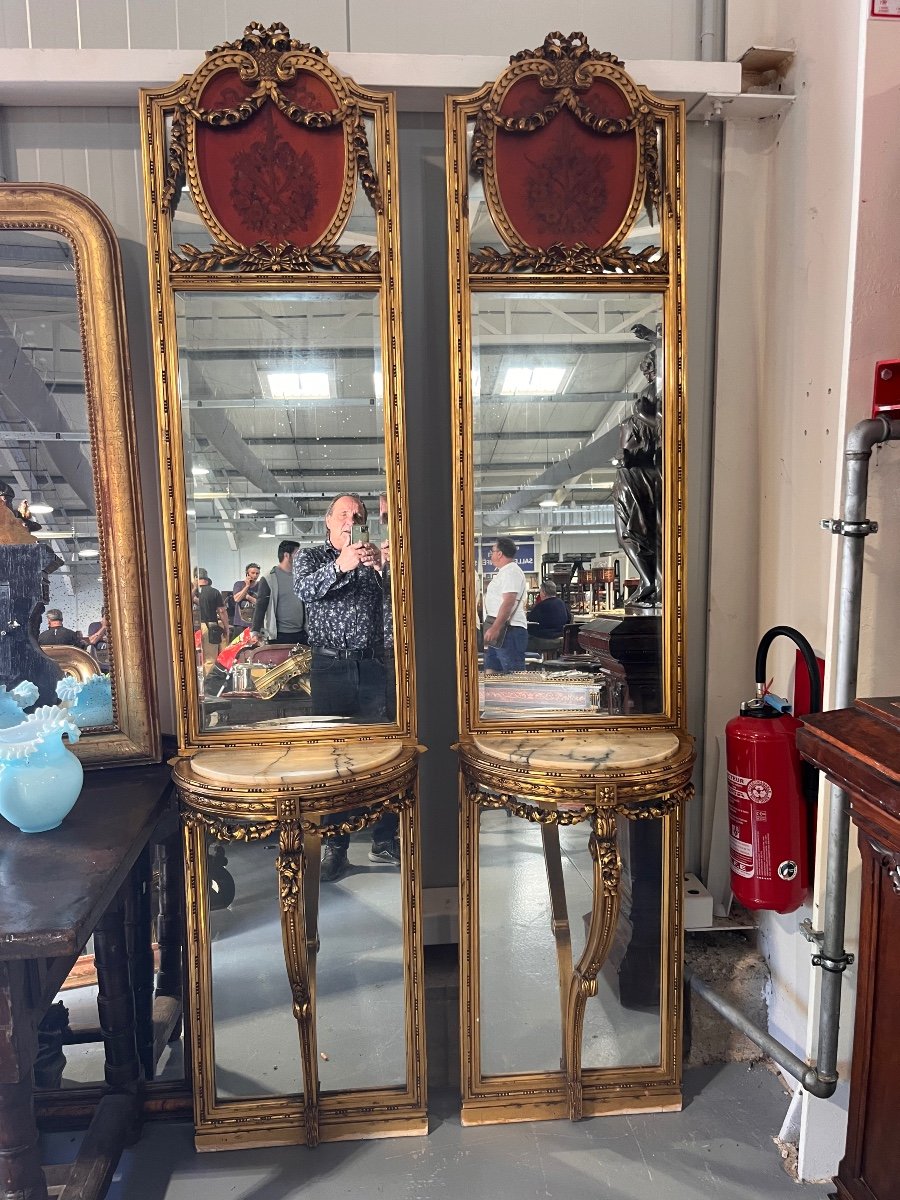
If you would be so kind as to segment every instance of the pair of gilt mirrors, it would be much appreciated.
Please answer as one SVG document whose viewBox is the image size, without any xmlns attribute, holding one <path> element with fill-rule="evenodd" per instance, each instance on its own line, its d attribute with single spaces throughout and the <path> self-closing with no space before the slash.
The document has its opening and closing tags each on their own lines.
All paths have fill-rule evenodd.
<svg viewBox="0 0 900 1200">
<path fill-rule="evenodd" d="M 167 568 L 181 759 L 194 771 L 211 755 L 225 779 L 230 755 L 263 749 L 342 758 L 352 779 L 356 754 L 391 756 L 395 745 L 415 748 L 415 697 L 402 370 L 394 99 L 342 78 L 319 49 L 296 41 L 283 26 L 250 25 L 241 40 L 212 50 L 193 76 L 141 96 Z M 682 202 L 683 106 L 659 100 L 632 82 L 614 56 L 592 52 L 582 35 L 551 34 L 540 48 L 516 55 L 498 82 L 447 104 L 458 690 L 461 740 L 509 736 L 525 747 L 536 738 L 628 737 L 678 738 L 683 706 L 684 375 Z M 311 830 L 285 854 L 283 795 L 262 782 L 231 803 L 225 783 L 186 832 L 196 1035 L 192 1046 L 201 1135 L 206 1147 L 424 1130 L 420 879 L 409 868 L 418 812 L 401 817 L 401 873 L 358 871 L 319 891 L 318 928 L 308 922 L 300 989 L 286 986 L 278 914 L 309 877 Z M 364 542 L 376 549 L 384 609 L 377 653 L 394 664 L 375 706 L 330 706 L 317 700 L 315 646 L 260 647 L 242 598 L 253 567 L 265 577 L 286 542 L 295 562 Z M 648 1074 L 672 1080 L 679 927 L 673 889 L 680 862 L 680 811 L 647 810 L 647 836 L 621 838 L 639 900 L 653 910 L 641 927 L 662 988 L 610 1018 L 614 1055 L 585 1061 L 623 1094 Z M 463 1026 L 481 1025 L 477 1074 L 502 1097 L 505 1079 L 558 1073 L 559 1037 L 509 1018 L 502 994 L 509 928 L 499 921 L 460 948 L 483 957 L 482 988 L 463 999 Z M 568 608 L 564 634 L 534 652 L 515 625 L 506 656 L 493 653 L 488 596 L 493 576 L 512 561 L 523 580 L 515 609 L 533 606 L 544 583 Z M 259 974 L 270 1019 L 254 1046 L 241 1033 L 245 1012 L 228 985 L 226 949 L 241 953 Z M 465 835 L 495 840 L 502 888 L 515 890 L 517 863 L 535 848 L 503 812 L 504 800 Z M 274 1076 L 266 1046 L 285 1043 L 312 1008 L 325 1054 Z M 212 863 L 224 841 L 231 883 L 260 902 L 253 910 L 216 904 Z M 559 1008 L 541 966 L 528 1002 L 539 1015 Z M 335 531 L 333 502 L 350 498 L 354 518 Z M 343 813 L 364 855 L 369 836 L 349 807 Z M 567 859 L 567 874 L 580 874 L 582 846 Z M 348 955 L 360 966 L 352 982 L 341 975 Z M 614 669 L 623 639 L 629 670 Z M 277 850 L 281 893 L 270 885 Z M 357 653 L 348 625 L 340 645 Z M 354 944 L 331 940 L 351 928 Z M 341 923 L 337 899 L 352 906 Z M 531 137 L 523 156 L 510 146 Z"/>
</svg>

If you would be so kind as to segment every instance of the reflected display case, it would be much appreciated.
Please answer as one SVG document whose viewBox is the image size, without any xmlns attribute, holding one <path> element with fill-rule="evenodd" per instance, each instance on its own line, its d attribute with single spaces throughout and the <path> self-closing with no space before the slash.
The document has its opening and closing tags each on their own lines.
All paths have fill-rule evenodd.
<svg viewBox="0 0 900 1200">
<path fill-rule="evenodd" d="M 583 34 L 552 32 L 538 48 L 518 52 L 495 82 L 446 103 L 452 372 L 462 837 L 460 859 L 463 1122 L 474 1123 L 678 1107 L 680 1103 L 681 874 L 683 807 L 691 792 L 693 742 L 684 728 L 686 419 L 683 209 L 684 104 L 657 98 L 631 79 L 614 54 L 593 50 Z"/>
<path fill-rule="evenodd" d="M 197 1143 L 204 1149 L 426 1132 L 415 710 L 402 380 L 394 103 L 391 95 L 365 90 L 333 69 L 322 49 L 294 39 L 284 26 L 252 23 L 238 40 L 214 48 L 193 74 L 164 89 L 141 93 L 162 479 L 181 754 L 173 767 L 183 813 L 192 1012 L 191 1039 Z"/>
</svg>

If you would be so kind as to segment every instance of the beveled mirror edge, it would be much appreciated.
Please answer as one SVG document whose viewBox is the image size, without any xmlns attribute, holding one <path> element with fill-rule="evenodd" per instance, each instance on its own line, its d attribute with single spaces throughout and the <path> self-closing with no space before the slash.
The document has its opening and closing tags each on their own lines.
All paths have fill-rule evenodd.
<svg viewBox="0 0 900 1200">
<path fill-rule="evenodd" d="M 684 100 L 665 100 L 636 84 L 642 100 L 664 131 L 665 151 L 661 209 L 662 249 L 671 268 L 655 274 L 616 275 L 538 274 L 469 275 L 467 120 L 474 117 L 497 84 L 489 81 L 476 92 L 445 97 L 445 135 L 447 178 L 449 261 L 449 330 L 453 416 L 451 430 L 454 471 L 454 555 L 457 656 L 457 691 L 461 736 L 489 732 L 543 734 L 656 730 L 683 727 L 685 700 L 685 639 L 686 593 L 684 569 L 687 560 L 686 495 L 687 393 L 685 315 L 683 165 L 685 110 Z M 664 619 L 663 709 L 658 715 L 569 717 L 563 712 L 542 718 L 510 716 L 486 720 L 479 714 L 477 656 L 474 631 L 475 598 L 467 581 L 474 579 L 473 404 L 470 369 L 472 344 L 471 294 L 505 290 L 538 292 L 583 290 L 587 285 L 600 291 L 656 291 L 662 296 L 664 331 L 664 420 L 667 424 L 664 501 L 668 514 L 663 552 L 666 599 Z"/>
<path fill-rule="evenodd" d="M 35 183 L 0 183 L 0 228 L 32 229 L 58 233 L 73 246 L 77 273 L 88 421 L 90 431 L 103 586 L 111 632 L 111 662 L 117 730 L 95 733 L 85 730 L 73 750 L 87 768 L 155 762 L 160 758 L 160 736 L 153 663 L 148 568 L 143 527 L 137 445 L 131 399 L 131 379 L 126 337 L 121 258 L 115 232 L 103 212 L 87 197 L 66 186 Z"/>
<path fill-rule="evenodd" d="M 186 669 L 192 650 L 192 622 L 181 615 L 189 611 L 190 561 L 186 512 L 183 450 L 177 386 L 178 370 L 173 281 L 167 263 L 172 216 L 159 202 L 165 149 L 154 155 L 154 147 L 166 147 L 165 118 L 197 73 L 162 89 L 140 89 L 140 118 L 150 265 L 150 300 L 154 323 L 153 348 L 157 404 L 160 478 L 163 498 L 171 497 L 168 513 L 163 511 L 166 581 L 176 697 L 179 753 L 190 754 L 205 747 L 231 745 L 344 743 L 389 738 L 416 739 L 415 659 L 412 625 L 412 577 L 407 528 L 408 496 L 403 397 L 399 215 L 396 185 L 396 106 L 394 94 L 360 87 L 350 76 L 340 76 L 345 90 L 374 123 L 375 157 L 383 207 L 375 213 L 380 259 L 379 275 L 291 274 L 287 272 L 251 275 L 221 272 L 178 276 L 177 287 L 184 290 L 278 290 L 289 280 L 294 289 L 312 291 L 375 291 L 379 296 L 385 437 L 385 479 L 392 522 L 392 563 L 397 566 L 392 594 L 398 698 L 397 719 L 391 723 L 290 731 L 252 730 L 240 739 L 226 729 L 218 733 L 200 728 L 198 685 L 195 672 Z"/>
</svg>

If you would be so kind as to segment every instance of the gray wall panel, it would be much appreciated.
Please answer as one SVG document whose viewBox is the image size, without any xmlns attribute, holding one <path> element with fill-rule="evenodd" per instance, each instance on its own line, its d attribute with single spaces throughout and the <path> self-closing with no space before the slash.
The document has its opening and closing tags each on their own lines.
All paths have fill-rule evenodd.
<svg viewBox="0 0 900 1200">
<path fill-rule="evenodd" d="M 92 0 L 88 3 L 81 3 L 79 11 L 80 37 L 81 48 L 100 49 L 129 48 L 128 23 L 128 0 Z"/>
<path fill-rule="evenodd" d="M 28 0 L 28 8 L 31 43 L 32 47 L 49 48 L 77 48 L 79 44 L 78 35 L 78 0 Z"/>
<path fill-rule="evenodd" d="M 0 46 L 7 48 L 27 48 L 29 44 L 26 0 L 4 0 L 0 7 Z"/>
</svg>

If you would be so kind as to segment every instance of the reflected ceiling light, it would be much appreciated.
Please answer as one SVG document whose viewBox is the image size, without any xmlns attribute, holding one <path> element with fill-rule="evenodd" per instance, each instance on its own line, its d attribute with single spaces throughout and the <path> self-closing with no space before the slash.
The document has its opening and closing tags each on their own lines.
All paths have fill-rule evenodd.
<svg viewBox="0 0 900 1200">
<path fill-rule="evenodd" d="M 195 500 L 205 500 L 222 499 L 229 496 L 229 492 L 225 490 L 206 490 L 204 491 L 195 491 L 194 496 Z"/>
<path fill-rule="evenodd" d="M 188 517 L 196 517 L 196 510 L 193 508 L 189 508 L 185 510 Z"/>
<path fill-rule="evenodd" d="M 257 508 L 250 506 L 244 506 L 237 509 L 238 515 L 253 515 L 257 514 L 259 510 Z"/>
<path fill-rule="evenodd" d="M 191 471 L 192 475 L 197 476 L 204 476 L 209 474 L 209 468 L 197 465 L 191 467 Z"/>
<path fill-rule="evenodd" d="M 99 557 L 99 550 L 92 548 L 83 548 L 77 552 L 79 557 L 84 558 L 94 558 Z"/>
<path fill-rule="evenodd" d="M 40 540 L 69 539 L 76 537 L 74 529 L 58 530 L 53 530 L 44 529 L 32 532 L 32 536 Z"/>
<path fill-rule="evenodd" d="M 262 531 L 258 535 L 259 538 L 264 538 L 271 539 L 275 537 L 275 534 L 268 531 L 265 526 Z"/>
<path fill-rule="evenodd" d="M 40 515 L 50 514 L 54 511 L 53 507 L 44 503 L 37 503 L 29 505 L 30 511 L 35 514 Z"/>
<path fill-rule="evenodd" d="M 555 394 L 566 373 L 566 367 L 509 367 L 506 371 L 500 390 L 501 395 L 526 395 Z"/>
<path fill-rule="evenodd" d="M 547 498 L 539 501 L 539 507 L 546 508 L 553 508 L 559 506 L 559 501 L 552 498 Z"/>
<path fill-rule="evenodd" d="M 331 382 L 327 372 L 317 371 L 291 372 L 274 371 L 266 373 L 270 394 L 273 400 L 327 399 L 331 397 Z"/>
<path fill-rule="evenodd" d="M 376 398 L 381 398 L 383 394 L 383 373 L 379 370 L 373 371 L 373 381 L 374 393 Z"/>
</svg>

